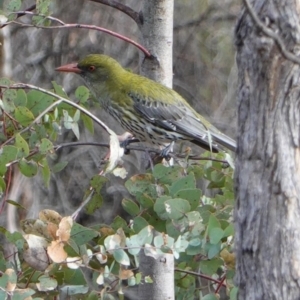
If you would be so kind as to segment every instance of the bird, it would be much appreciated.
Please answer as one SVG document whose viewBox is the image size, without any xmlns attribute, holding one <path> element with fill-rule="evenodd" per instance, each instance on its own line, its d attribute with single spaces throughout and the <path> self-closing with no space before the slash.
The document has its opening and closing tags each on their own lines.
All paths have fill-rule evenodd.
<svg viewBox="0 0 300 300">
<path fill-rule="evenodd" d="M 140 141 L 164 147 L 167 145 L 173 145 L 175 141 L 187 140 L 209 151 L 216 152 L 225 151 L 225 148 L 231 151 L 236 151 L 236 142 L 231 138 L 221 132 L 207 120 L 190 106 L 187 101 L 174 90 L 163 85 L 148 78 L 134 73 L 122 67 L 121 64 L 111 57 L 103 54 L 89 54 L 78 62 L 60 66 L 55 70 L 61 72 L 68 72 L 79 74 L 83 79 L 92 94 L 100 103 L 104 110 L 105 110 L 120 123 L 122 127 Z"/>
</svg>

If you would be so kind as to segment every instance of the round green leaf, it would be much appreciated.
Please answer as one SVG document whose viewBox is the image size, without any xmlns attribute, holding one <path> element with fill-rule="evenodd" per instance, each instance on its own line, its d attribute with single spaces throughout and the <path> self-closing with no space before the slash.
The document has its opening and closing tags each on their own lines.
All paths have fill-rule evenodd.
<svg viewBox="0 0 300 300">
<path fill-rule="evenodd" d="M 27 126 L 32 123 L 33 119 L 34 121 L 34 116 L 30 110 L 26 107 L 22 106 L 17 106 L 15 110 L 15 119 L 23 126 Z"/>
<path fill-rule="evenodd" d="M 42 154 L 46 154 L 51 151 L 53 150 L 53 145 L 51 141 L 45 138 L 44 137 L 41 141 L 41 143 L 39 147 L 40 153 Z"/>
<path fill-rule="evenodd" d="M 122 249 L 115 249 L 113 252 L 114 259 L 119 263 L 123 265 L 128 266 L 130 265 L 130 260 L 126 252 Z"/>
<path fill-rule="evenodd" d="M 10 1 L 5 1 L 5 4 L 4 9 L 8 11 L 8 12 L 12 12 L 20 10 L 22 2 L 20 1 L 22 0 L 8 0 Z"/>
<path fill-rule="evenodd" d="M 24 176 L 28 177 L 32 177 L 36 175 L 38 171 L 38 167 L 37 163 L 31 160 L 32 161 L 28 161 L 24 158 L 23 158 L 19 161 L 18 165 L 21 172 Z"/>
<path fill-rule="evenodd" d="M 75 94 L 76 98 L 78 98 L 81 104 L 85 103 L 88 99 L 90 95 L 89 90 L 84 86 L 80 86 L 76 89 Z"/>
<path fill-rule="evenodd" d="M 18 149 L 18 157 L 24 157 L 29 155 L 29 147 L 27 143 L 23 137 L 18 133 L 15 138 L 15 145 Z"/>
<path fill-rule="evenodd" d="M 178 219 L 182 218 L 185 214 L 185 213 L 189 212 L 191 208 L 189 202 L 186 200 L 178 198 L 174 198 L 176 199 L 172 199 L 165 201 L 164 205 L 166 211 L 169 216 L 170 219 Z"/>
<path fill-rule="evenodd" d="M 201 200 L 202 195 L 202 191 L 198 189 L 185 189 L 177 192 L 174 196 L 176 198 L 181 198 L 186 200 L 190 203 L 191 207 L 191 210 L 195 210 L 199 205 Z"/>
<path fill-rule="evenodd" d="M 135 232 L 138 232 L 144 228 L 149 225 L 145 218 L 141 217 L 142 216 L 138 216 L 134 218 L 133 223 L 133 228 Z"/>
<path fill-rule="evenodd" d="M 71 229 L 71 237 L 75 242 L 78 246 L 83 245 L 90 241 L 94 238 L 100 235 L 99 234 L 98 232 L 94 230 L 83 226 L 77 223 L 74 223 Z"/>
<path fill-rule="evenodd" d="M 7 89 L 3 92 L 2 102 L 3 100 L 3 107 L 6 112 L 13 112 L 15 109 L 15 105 L 14 103 L 17 93 L 15 90 Z"/>
</svg>

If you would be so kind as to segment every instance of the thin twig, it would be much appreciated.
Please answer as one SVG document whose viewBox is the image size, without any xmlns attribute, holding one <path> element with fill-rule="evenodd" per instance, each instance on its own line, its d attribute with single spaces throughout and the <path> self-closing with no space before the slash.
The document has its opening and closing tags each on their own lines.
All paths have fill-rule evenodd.
<svg viewBox="0 0 300 300">
<path fill-rule="evenodd" d="M 191 271 L 183 270 L 184 269 L 175 268 L 175 271 L 178 272 L 186 273 L 186 274 L 198 276 L 198 277 L 203 278 L 209 280 L 218 284 L 222 284 L 222 286 L 226 287 L 226 284 L 222 283 L 220 282 L 222 281 L 213 278 L 209 276 L 195 272 Z"/>
<path fill-rule="evenodd" d="M 109 6 L 113 8 L 117 9 L 127 15 L 134 20 L 137 24 L 139 27 L 142 23 L 142 21 L 139 13 L 135 11 L 131 8 L 119 2 L 112 0 L 92 0 L 90 1 L 94 2 Z"/>
<path fill-rule="evenodd" d="M 36 5 L 34 5 L 36 4 L 32 5 L 23 11 L 17 12 L 17 16 L 15 17 L 19 18 L 25 15 L 26 15 L 26 13 L 36 9 Z M 7 23 L 6 23 L 0 26 L 0 28 L 2 28 L 10 24 L 10 22 L 9 22 Z"/>
<path fill-rule="evenodd" d="M 44 26 L 29 24 L 24 23 L 15 21 L 8 22 L 7 24 L 15 24 L 20 25 L 24 27 L 31 27 L 41 29 L 66 29 L 73 28 L 86 29 L 99 31 L 103 32 L 120 39 L 133 45 L 143 52 L 145 56 L 149 58 L 152 57 L 151 53 L 145 47 L 133 40 L 125 36 L 105 28 L 93 25 L 83 24 L 67 24 L 60 20 L 56 18 L 48 16 L 43 16 L 47 19 L 58 22 L 62 25 L 50 26 Z M 22 13 L 32 15 L 37 15 L 31 12 L 22 11 Z M 18 13 L 20 12 L 15 12 Z"/>
<path fill-rule="evenodd" d="M 300 64 L 300 58 L 291 52 L 287 50 L 283 41 L 274 31 L 270 29 L 261 21 L 248 0 L 244 0 L 245 5 L 251 17 L 258 28 L 266 35 L 273 39 L 276 43 L 283 56 L 287 59 L 295 63 Z"/>
</svg>

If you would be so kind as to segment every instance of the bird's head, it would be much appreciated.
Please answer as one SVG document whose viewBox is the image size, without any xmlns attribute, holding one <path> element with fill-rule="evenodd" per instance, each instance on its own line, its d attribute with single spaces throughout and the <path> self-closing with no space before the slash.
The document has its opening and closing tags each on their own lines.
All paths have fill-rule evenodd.
<svg viewBox="0 0 300 300">
<path fill-rule="evenodd" d="M 56 71 L 65 72 L 69 72 L 76 73 L 83 77 L 87 82 L 91 83 L 105 81 L 110 78 L 115 77 L 116 75 L 124 70 L 118 62 L 112 58 L 108 56 L 100 54 L 91 54 L 82 59 L 77 63 L 73 63 L 69 64 L 56 68 Z"/>
</svg>

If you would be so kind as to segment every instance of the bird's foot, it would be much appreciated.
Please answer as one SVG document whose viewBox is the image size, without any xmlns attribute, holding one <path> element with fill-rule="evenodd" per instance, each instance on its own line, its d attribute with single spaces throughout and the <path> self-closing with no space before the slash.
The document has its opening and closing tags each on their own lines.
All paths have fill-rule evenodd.
<svg viewBox="0 0 300 300">
<path fill-rule="evenodd" d="M 160 154 L 160 156 L 166 160 L 167 161 L 169 161 L 172 157 L 170 156 L 170 152 L 172 152 L 173 151 L 174 141 L 173 141 L 163 149 L 162 150 Z"/>
</svg>

